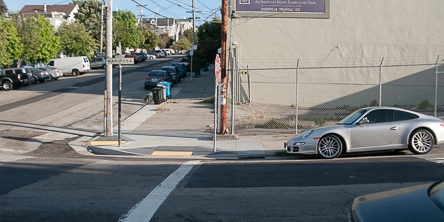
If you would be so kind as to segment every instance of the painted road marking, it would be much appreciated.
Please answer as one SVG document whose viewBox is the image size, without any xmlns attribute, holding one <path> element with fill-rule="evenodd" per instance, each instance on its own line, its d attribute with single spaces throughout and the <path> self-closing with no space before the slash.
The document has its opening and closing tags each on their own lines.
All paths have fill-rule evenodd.
<svg viewBox="0 0 444 222">
<path fill-rule="evenodd" d="M 90 145 L 95 146 L 116 146 L 118 145 L 118 141 L 92 141 L 91 140 Z M 121 144 L 128 142 L 126 141 L 121 141 Z"/>
<path fill-rule="evenodd" d="M 119 221 L 122 222 L 131 222 L 150 221 L 152 217 L 157 210 L 164 201 L 175 188 L 180 181 L 184 178 L 195 165 L 200 164 L 200 161 L 188 161 L 183 164 L 175 171 L 171 174 L 160 184 L 146 197 L 140 202 L 136 205 L 125 215 L 123 215 Z"/>
<path fill-rule="evenodd" d="M 155 151 L 150 155 L 157 156 L 191 156 L 192 154 L 192 152 L 187 152 L 171 151 Z"/>
</svg>

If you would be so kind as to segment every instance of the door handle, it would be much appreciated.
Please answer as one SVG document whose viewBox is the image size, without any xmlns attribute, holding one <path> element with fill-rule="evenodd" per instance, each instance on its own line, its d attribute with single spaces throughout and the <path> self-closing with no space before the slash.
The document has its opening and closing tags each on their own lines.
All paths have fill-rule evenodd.
<svg viewBox="0 0 444 222">
<path fill-rule="evenodd" d="M 390 130 L 398 130 L 398 126 L 394 126 L 396 127 L 391 127 Z"/>
</svg>

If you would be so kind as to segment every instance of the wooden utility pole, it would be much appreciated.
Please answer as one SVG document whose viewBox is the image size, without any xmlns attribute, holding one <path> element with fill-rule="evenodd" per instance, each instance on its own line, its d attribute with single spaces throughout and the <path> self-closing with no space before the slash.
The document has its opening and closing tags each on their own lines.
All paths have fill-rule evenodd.
<svg viewBox="0 0 444 222">
<path fill-rule="evenodd" d="M 227 62 L 226 50 L 227 46 L 228 12 L 228 0 L 222 0 L 221 14 L 222 14 L 221 37 L 221 82 L 223 85 L 220 92 L 221 98 L 220 122 L 220 134 L 226 134 L 228 133 L 226 121 L 227 117 L 227 109 L 226 104 L 228 80 L 226 66 Z"/>
</svg>

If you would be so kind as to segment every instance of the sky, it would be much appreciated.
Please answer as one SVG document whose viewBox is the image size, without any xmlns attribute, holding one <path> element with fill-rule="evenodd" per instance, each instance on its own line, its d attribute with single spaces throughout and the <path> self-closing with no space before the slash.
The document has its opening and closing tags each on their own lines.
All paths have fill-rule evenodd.
<svg viewBox="0 0 444 222">
<path fill-rule="evenodd" d="M 188 18 L 192 17 L 192 13 L 187 13 L 187 11 L 191 11 L 192 2 L 193 0 L 112 0 L 113 10 L 127 10 L 132 11 L 139 19 L 140 13 L 144 17 L 152 18 L 156 17 L 155 11 L 159 14 L 157 18 L 164 18 L 164 17 L 180 19 Z M 196 20 L 197 25 L 206 21 L 211 21 L 214 16 L 221 18 L 220 8 L 222 0 L 194 0 L 196 4 L 196 17 L 201 18 Z M 42 5 L 46 3 L 47 5 L 68 4 L 72 2 L 71 0 L 3 0 L 9 11 L 20 11 L 24 5 Z M 143 5 L 141 13 L 139 5 Z"/>
</svg>

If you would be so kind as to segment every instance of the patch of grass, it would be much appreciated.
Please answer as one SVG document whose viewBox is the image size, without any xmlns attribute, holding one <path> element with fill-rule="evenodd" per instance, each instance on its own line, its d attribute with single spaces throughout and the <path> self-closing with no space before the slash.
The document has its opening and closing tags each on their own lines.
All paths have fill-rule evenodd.
<svg viewBox="0 0 444 222">
<path fill-rule="evenodd" d="M 424 100 L 419 104 L 417 108 L 419 109 L 417 110 L 423 111 L 425 110 L 434 108 L 434 105 L 430 103 L 426 98 L 425 100 Z"/>
<path fill-rule="evenodd" d="M 255 127 L 256 128 L 275 129 L 288 129 L 295 128 L 285 122 L 281 119 L 271 118 L 270 120 L 262 124 L 256 124 Z"/>
<path fill-rule="evenodd" d="M 157 108 L 156 106 L 156 111 L 159 112 L 169 111 L 168 110 L 168 109 L 162 106 L 158 106 Z"/>
<path fill-rule="evenodd" d="M 207 98 L 206 98 L 199 102 L 204 103 L 214 103 L 214 96 L 212 96 Z"/>
</svg>

